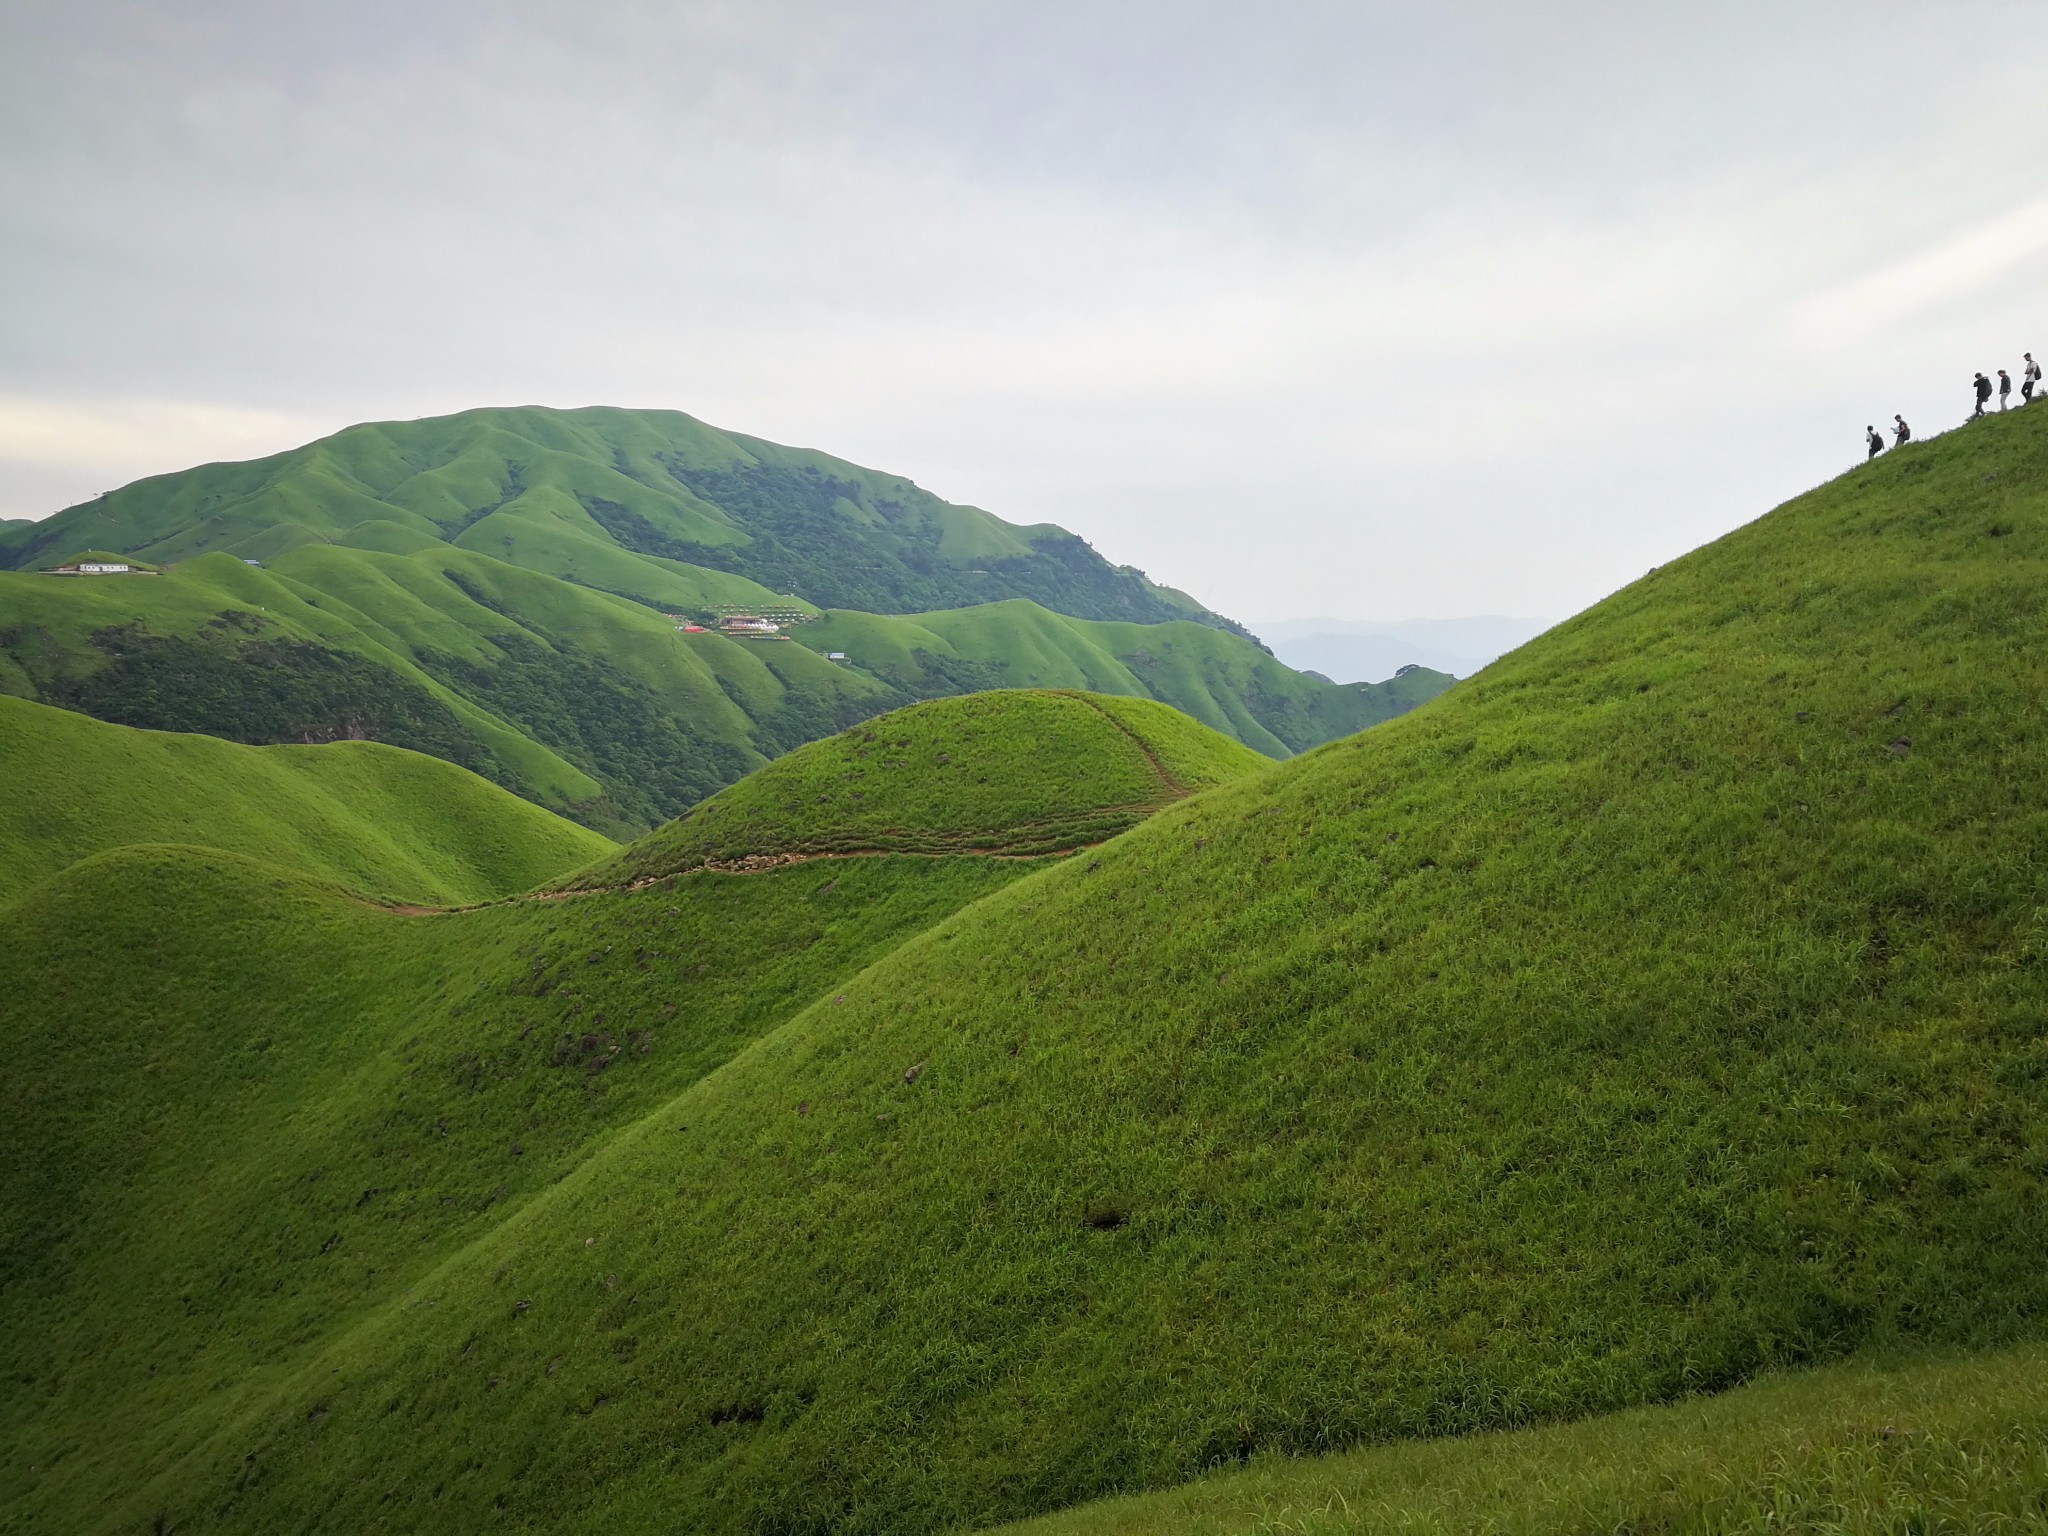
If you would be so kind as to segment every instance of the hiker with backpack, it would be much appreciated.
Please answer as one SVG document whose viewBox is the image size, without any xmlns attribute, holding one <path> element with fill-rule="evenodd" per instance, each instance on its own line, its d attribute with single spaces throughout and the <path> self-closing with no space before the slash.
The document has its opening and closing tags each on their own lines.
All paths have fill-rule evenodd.
<svg viewBox="0 0 2048 1536">
<path fill-rule="evenodd" d="M 1866 438 L 1868 450 L 1866 462 L 1878 456 L 1884 449 L 1883 437 L 1872 426 L 1866 425 Z"/>
<path fill-rule="evenodd" d="M 1998 372 L 1998 389 L 1999 405 L 2001 413 L 2007 409 L 2012 386 L 2007 370 L 2000 368 Z"/>
<path fill-rule="evenodd" d="M 1985 407 L 1989 400 L 1992 388 L 1990 379 L 1980 370 L 1974 377 L 1975 407 L 1972 413 L 1972 420 L 1985 414 Z"/>
<path fill-rule="evenodd" d="M 1894 431 L 1895 447 L 1902 447 L 1912 439 L 1911 429 L 1901 414 L 1895 414 L 1895 426 Z"/>
<path fill-rule="evenodd" d="M 2042 371 L 2030 352 L 2023 354 L 2025 365 L 2023 372 L 2021 394 L 2023 406 L 2030 403 L 2042 377 Z"/>
</svg>

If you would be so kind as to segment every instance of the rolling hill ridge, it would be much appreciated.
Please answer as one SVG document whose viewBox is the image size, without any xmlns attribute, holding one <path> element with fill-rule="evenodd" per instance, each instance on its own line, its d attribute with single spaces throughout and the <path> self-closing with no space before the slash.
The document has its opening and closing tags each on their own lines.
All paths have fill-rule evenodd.
<svg viewBox="0 0 2048 1536">
<path fill-rule="evenodd" d="M 1146 700 L 1019 690 L 971 696 L 903 709 L 793 752 L 609 858 L 574 875 L 565 889 L 635 883 L 706 867 L 749 868 L 809 857 L 857 854 L 984 854 L 1011 857 L 1066 853 L 1107 840 L 1188 794 L 1258 771 L 1267 760 L 1165 706 Z"/>
<path fill-rule="evenodd" d="M 679 412 L 484 408 L 446 417 L 359 425 L 285 454 L 146 478 L 6 537 L 12 565 L 24 568 L 76 547 L 119 549 L 163 564 L 210 552 L 267 560 L 306 543 L 448 542 L 537 570 L 661 603 L 678 602 L 674 569 L 740 603 L 795 592 L 823 605 L 879 612 L 914 612 L 1022 597 L 1075 617 L 1154 622 L 1188 618 L 1243 635 L 1244 630 L 1130 569 L 1110 565 L 1064 528 L 1011 525 L 979 509 L 947 503 L 903 479 L 817 453 L 717 430 Z"/>
<path fill-rule="evenodd" d="M 391 902 L 449 905 L 491 900 L 527 890 L 608 852 L 610 841 L 552 815 L 438 759 L 367 741 L 312 747 L 251 748 L 205 736 L 147 732 L 101 723 L 74 713 L 0 695 L 0 865 L 0 904 L 93 853 L 138 843 L 178 843 L 225 849 Z"/>
<path fill-rule="evenodd" d="M 0 1026 L 35 1065 L 9 1072 L 0 1161 L 9 1171 L 0 1226 L 0 1293 L 11 1391 L 0 1411 L 0 1439 L 24 1452 L 1 1463 L 0 1522 L 79 1519 L 106 1494 L 104 1449 L 122 1460 L 210 1395 L 214 1372 L 271 1380 L 567 1177 L 613 1134 L 638 1122 L 807 1003 L 959 907 L 1044 867 L 1044 819 L 1083 829 L 1128 825 L 1147 808 L 1264 766 L 1266 760 L 1155 703 L 1006 693 L 923 704 L 872 722 L 872 735 L 953 746 L 963 770 L 982 754 L 1032 757 L 1041 777 L 1007 793 L 969 782 L 927 753 L 880 774 L 872 796 L 901 845 L 925 850 L 733 873 L 677 868 L 630 891 L 589 891 L 421 916 L 376 909 L 343 889 L 231 851 L 154 845 L 105 847 L 0 907 Z M 784 835 L 827 841 L 844 804 L 798 826 L 789 790 L 833 775 L 860 746 L 835 740 L 809 745 L 714 798 L 699 816 L 714 826 L 778 809 Z M 160 740 L 10 700 L 9 709 L 121 742 Z M 405 754 L 354 744 L 296 751 L 310 760 Z M 200 739 L 228 759 L 277 756 Z"/>
<path fill-rule="evenodd" d="M 49 1297 L 7 1319 L 48 1467 L 14 1497 L 22 1518 L 102 1501 L 233 1531 L 329 1523 L 421 1530 L 496 1520 L 552 1529 L 923 1530 L 1018 1517 L 1251 1457 L 1561 1419 L 1733 1385 L 1772 1368 L 1915 1344 L 1969 1349 L 2034 1334 L 2048 1302 L 2048 1103 L 2037 846 L 2048 826 L 2041 634 L 2048 563 L 2048 418 L 2020 413 L 1890 455 L 1647 577 L 1408 717 L 1171 805 L 1089 854 L 1025 873 L 888 944 L 637 1117 L 614 1119 L 504 1220 L 477 1219 L 295 1351 L 279 1343 L 246 1375 L 213 1353 L 249 1330 L 191 1333 L 182 1378 L 239 1381 L 165 1427 L 136 1404 L 183 1389 L 79 1330 L 122 1309 Z M 71 910 L 17 905 L 6 998 L 165 907 L 82 890 Z M 148 1443 L 144 1475 L 118 1491 L 80 1427 L 89 1402 Z M 58 1183 L 31 1198 L 26 1252 L 73 1245 L 60 1213 L 101 1220 L 80 1189 Z M 624 901 L 671 901 L 656 888 L 517 906 L 522 921 Z M 681 985 L 687 967 L 639 937 L 649 995 Z M 252 1257 L 218 1293 L 259 1308 L 271 1261 Z M 834 889 L 897 858 L 787 866 Z M 607 976 L 616 942 L 541 976 Z M 758 893 L 778 872 L 676 879 Z M 60 1081 L 81 1059 L 43 1046 L 24 1057 Z M 1016 869 L 1009 860 L 918 858 L 917 869 Z M 296 1274 L 330 1276 L 308 1235 L 290 1249 Z"/>
</svg>

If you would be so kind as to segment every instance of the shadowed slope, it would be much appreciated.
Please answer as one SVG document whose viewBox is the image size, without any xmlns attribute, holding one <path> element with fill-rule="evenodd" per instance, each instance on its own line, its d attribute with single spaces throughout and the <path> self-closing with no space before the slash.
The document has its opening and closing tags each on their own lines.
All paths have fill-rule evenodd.
<svg viewBox="0 0 2048 1536">
<path fill-rule="evenodd" d="M 1861 1364 L 1775 1376 L 1724 1394 L 1539 1429 L 1407 1443 L 1327 1457 L 1260 1460 L 1164 1493 L 1110 1500 L 1004 1529 L 1008 1536 L 1265 1536 L 1277 1531 L 1313 1536 L 1400 1531 L 1406 1536 L 1462 1536 L 1473 1531 L 1532 1533 L 1684 1532 L 1696 1536 L 1775 1536 L 1787 1530 L 1839 1536 L 1888 1536 L 1901 1531 L 1992 1531 L 2037 1529 L 2048 1523 L 2048 1348 L 2038 1345 L 1966 1358 L 1885 1366 Z"/>
<path fill-rule="evenodd" d="M 566 883 L 573 887 L 599 887 L 655 878 L 708 864 L 743 866 L 824 854 L 892 852 L 1029 855 L 1070 851 L 1125 831 L 1164 804 L 1269 765 L 1266 759 L 1165 706 L 1147 701 L 1058 692 L 1000 691 L 911 706 L 795 751 Z"/>
<path fill-rule="evenodd" d="M 531 888 L 603 852 L 610 842 L 436 758 L 366 742 L 252 748 L 208 737 L 133 730 L 0 694 L 0 902 L 85 856 L 128 843 L 181 842 L 233 851 L 393 901 L 450 905 L 489 900 Z"/>
<path fill-rule="evenodd" d="M 0 1364 L 10 1389 L 0 1396 L 0 1529 L 94 1529 L 147 1446 L 234 1421 L 219 1394 L 276 1382 L 572 1172 L 609 1135 L 643 1117 L 809 1001 L 949 912 L 1031 871 L 1029 861 L 884 857 L 749 876 L 687 875 L 657 891 L 495 905 L 437 916 L 396 916 L 267 865 L 208 850 L 136 845 L 86 859 L 0 911 L 0 1032 L 11 1054 L 0 1111 Z"/>
</svg>

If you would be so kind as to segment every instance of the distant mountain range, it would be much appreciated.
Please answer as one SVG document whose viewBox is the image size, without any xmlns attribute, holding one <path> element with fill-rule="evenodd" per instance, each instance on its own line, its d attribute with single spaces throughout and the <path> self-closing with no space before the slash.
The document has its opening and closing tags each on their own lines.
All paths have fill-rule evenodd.
<svg viewBox="0 0 2048 1536">
<path fill-rule="evenodd" d="M 1252 626 L 1259 637 L 1289 666 L 1340 682 L 1393 677 L 1402 667 L 1416 666 L 1459 677 L 1468 676 L 1549 628 L 1552 620 L 1480 615 L 1468 618 L 1375 622 L 1320 618 L 1274 620 Z"/>
<path fill-rule="evenodd" d="M 1164 701 L 1269 756 L 1283 757 L 1393 716 L 1439 693 L 1452 679 L 1431 671 L 1372 686 L 1338 686 L 1283 665 L 1239 625 L 1051 524 L 1020 526 L 832 456 L 720 431 L 679 412 L 514 408 L 356 427 L 270 458 L 149 477 L 38 522 L 1 524 L 0 690 L 133 726 L 203 732 L 250 744 L 368 738 L 438 755 L 601 831 L 628 836 L 651 827 L 790 748 L 911 700 L 1008 687 L 1076 688 Z M 733 639 L 715 632 L 720 612 L 773 607 L 801 620 L 783 639 Z M 53 577 L 43 572 L 92 551 L 163 567 L 159 577 Z"/>
</svg>

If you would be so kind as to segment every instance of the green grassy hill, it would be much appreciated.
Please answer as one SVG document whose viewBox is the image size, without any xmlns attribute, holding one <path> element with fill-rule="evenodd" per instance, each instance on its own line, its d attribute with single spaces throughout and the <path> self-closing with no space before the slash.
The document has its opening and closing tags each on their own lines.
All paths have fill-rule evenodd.
<svg viewBox="0 0 2048 1536">
<path fill-rule="evenodd" d="M 790 747 L 902 701 L 899 692 L 800 647 L 677 634 L 674 623 L 649 607 L 439 544 L 410 555 L 309 545 L 256 570 L 224 555 L 201 556 L 149 579 L 0 573 L 0 689 L 131 726 L 202 732 L 249 744 L 367 737 L 443 757 L 587 825 L 632 834 L 657 823 Z"/>
<path fill-rule="evenodd" d="M 568 1530 L 935 1530 L 1048 1510 L 1113 1490 L 1163 1486 L 1234 1459 L 1563 1419 L 1735 1384 L 1764 1370 L 1910 1342 L 1973 1346 L 2033 1334 L 2048 1303 L 2048 1083 L 2038 845 L 2047 829 L 2048 415 L 2015 414 L 1889 456 L 1656 573 L 1402 720 L 1172 806 L 1091 854 L 1026 876 L 936 921 L 593 1150 L 574 1170 L 300 1354 L 250 1376 L 196 1356 L 185 1380 L 233 1381 L 123 1456 L 122 1508 L 228 1529 L 512 1524 Z M 58 1344 L 16 1374 L 50 1410 L 24 1512 L 99 1506 L 113 1460 L 54 1404 L 97 1379 Z M 72 1327 L 118 1328 L 122 1312 L 92 1304 Z"/>
<path fill-rule="evenodd" d="M 123 723 L 264 743 L 362 736 L 442 756 L 588 826 L 627 837 L 649 829 L 787 749 L 912 700 L 1007 687 L 1066 687 L 1160 699 L 1270 755 L 1285 755 L 1398 713 L 1449 685 L 1436 673 L 1347 688 L 1290 671 L 1236 625 L 1050 525 L 1021 527 L 935 497 L 899 477 L 712 428 L 679 413 L 521 408 L 355 427 L 281 455 L 151 477 L 1 536 L 0 689 Z M 795 632 L 805 645 L 680 634 L 676 620 L 710 620 L 720 607 L 843 609 Z M 47 577 L 41 570 L 89 545 L 163 568 L 153 579 Z"/>
<path fill-rule="evenodd" d="M 757 873 L 682 872 L 640 889 L 514 901 L 425 917 L 378 910 L 340 890 L 225 851 L 130 845 L 81 860 L 0 910 L 0 1027 L 15 1051 L 0 1122 L 0 1330 L 10 1391 L 0 1395 L 0 1526 L 93 1523 L 145 1443 L 174 1453 L 191 1427 L 231 1424 L 207 1406 L 221 1381 L 279 1381 L 570 1175 L 588 1157 L 797 1011 L 957 909 L 1043 867 L 1036 827 L 1018 828 L 1004 858 L 902 854 L 784 865 Z M 744 781 L 721 798 L 776 811 L 792 842 L 834 842 L 834 818 L 888 827 L 906 847 L 941 847 L 961 826 L 957 768 L 1055 752 L 1058 775 L 1037 787 L 1026 808 L 1080 827 L 1107 805 L 1128 825 L 1134 786 L 1149 805 L 1265 765 L 1264 759 L 1160 706 L 1139 701 L 1011 695 L 930 703 L 875 723 L 959 748 L 955 765 L 924 754 L 877 778 L 868 805 L 794 807 Z M 158 738 L 7 700 L 13 714 L 86 741 L 190 743 L 221 761 L 406 756 L 364 747 L 256 751 L 195 738 Z M 783 786 L 834 755 L 828 741 L 762 771 Z M 159 822 L 182 832 L 175 777 L 162 784 Z"/>
<path fill-rule="evenodd" d="M 62 546 L 104 545 L 168 563 L 211 551 L 266 560 L 308 543 L 389 545 L 396 535 L 452 543 L 552 575 L 663 604 L 681 602 L 679 583 L 695 584 L 703 601 L 752 602 L 770 593 L 799 593 L 822 604 L 881 612 L 911 612 L 1022 597 L 1079 617 L 1152 622 L 1188 618 L 1244 633 L 1186 596 L 1105 561 L 1076 536 L 1052 525 L 1016 526 L 975 508 L 946 503 L 901 477 L 714 428 L 681 413 L 598 408 L 564 411 L 530 407 L 482 409 L 418 421 L 363 424 L 266 460 L 204 466 L 137 482 L 51 517 L 32 538 L 10 535 L 0 550 L 23 568 Z"/>
<path fill-rule="evenodd" d="M 148 1529 L 157 1513 L 138 1468 L 237 1425 L 241 1391 L 282 1382 L 477 1240 L 561 1185 L 610 1136 L 636 1125 L 763 1033 L 949 911 L 1032 871 L 1028 860 L 880 858 L 794 866 L 757 875 L 692 874 L 661 890 L 499 904 L 428 917 L 393 914 L 267 864 L 196 848 L 133 846 L 87 858 L 0 911 L 0 1023 L 11 1053 L 0 1110 L 0 1380 L 0 1530 Z"/>
<path fill-rule="evenodd" d="M 139 848 L 89 858 L 8 910 L 0 929 L 0 1027 L 14 1043 L 0 1128 L 0 1298 L 8 1527 L 901 1531 L 981 1525 L 1292 1454 L 1589 1417 L 1863 1352 L 2037 1341 L 2048 1306 L 2048 935 L 2040 872 L 2048 838 L 2048 413 L 2018 412 L 1889 455 L 1660 570 L 1398 721 L 1171 805 L 1086 856 L 1050 862 L 901 855 L 680 874 L 648 888 L 401 919 L 228 856 Z M 1962 1515 L 2027 1517 L 2039 1444 L 2023 1355 L 1949 1377 L 1960 1400 L 1935 1438 L 1830 1458 L 1823 1385 L 1805 1399 L 1822 1439 L 1784 1480 L 1821 1517 L 1834 1490 L 1964 1486 Z M 1513 1455 L 1626 1505 L 1620 1422 Z M 1729 1525 L 1778 1483 L 1729 1482 Z M 1739 1399 L 1717 1423 L 1756 1452 Z M 841 739 L 813 761 L 864 767 Z M 792 817 L 784 794 L 734 803 Z"/>
<path fill-rule="evenodd" d="M 1275 756 L 1389 716 L 1449 684 L 1438 674 L 1414 674 L 1372 688 L 1331 686 L 1289 671 L 1250 642 L 1199 624 L 1112 624 L 1062 617 L 1023 600 L 907 619 L 841 614 L 795 632 L 824 631 L 826 643 L 741 642 L 715 634 L 682 634 L 664 613 L 640 603 L 443 543 L 392 538 L 379 550 L 305 544 L 254 568 L 223 554 L 200 555 L 147 578 L 0 573 L 0 689 L 127 725 L 210 734 L 254 744 L 365 737 L 444 757 L 559 813 L 626 837 L 659 823 L 788 749 L 915 698 L 1017 684 L 1064 686 L 1156 698 Z M 842 641 L 856 651 L 850 666 L 825 659 Z"/>
<path fill-rule="evenodd" d="M 1266 759 L 1172 709 L 1146 700 L 1043 691 L 1005 691 L 926 703 L 893 712 L 785 756 L 567 883 L 581 888 L 620 885 L 711 865 L 764 866 L 774 861 L 823 854 L 976 853 L 1012 856 L 1067 852 L 1106 840 L 1176 799 L 1268 766 Z"/>
<path fill-rule="evenodd" d="M 364 741 L 309 747 L 250 748 L 204 736 L 138 731 L 0 695 L 0 902 L 91 854 L 135 843 L 184 843 L 229 850 L 392 901 L 448 905 L 489 900 L 532 888 L 606 852 L 608 840 L 507 794 L 461 769 L 432 758 Z"/>
</svg>

